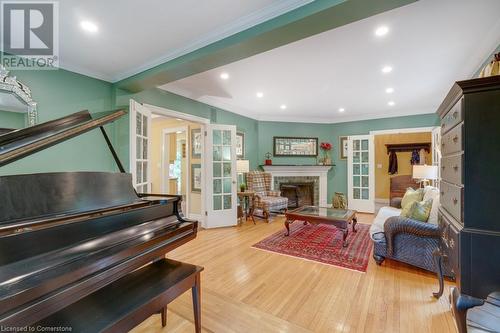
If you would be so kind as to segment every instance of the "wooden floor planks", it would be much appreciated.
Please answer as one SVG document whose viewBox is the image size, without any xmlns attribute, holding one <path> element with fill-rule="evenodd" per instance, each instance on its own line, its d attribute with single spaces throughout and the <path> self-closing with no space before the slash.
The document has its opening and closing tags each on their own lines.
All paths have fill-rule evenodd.
<svg viewBox="0 0 500 333">
<path fill-rule="evenodd" d="M 258 219 L 256 225 L 250 222 L 238 227 L 200 231 L 196 239 L 170 253 L 167 257 L 203 266 L 205 270 L 202 274 L 202 325 L 205 332 L 400 332 L 456 332 L 449 308 L 447 296 L 449 288 L 453 283 L 447 281 L 445 295 L 438 301 L 430 296 L 437 288 L 437 281 L 434 275 L 410 266 L 390 261 L 385 262 L 379 267 L 371 259 L 366 274 L 291 257 L 283 256 L 250 247 L 270 234 L 283 229 L 283 217 L 276 217 L 269 225 Z M 167 328 L 162 329 L 159 316 L 153 316 L 132 331 L 135 333 L 150 332 L 194 332 L 190 292 L 169 305 Z M 371 223 L 373 216 L 368 214 L 360 214 L 359 223 Z"/>
</svg>

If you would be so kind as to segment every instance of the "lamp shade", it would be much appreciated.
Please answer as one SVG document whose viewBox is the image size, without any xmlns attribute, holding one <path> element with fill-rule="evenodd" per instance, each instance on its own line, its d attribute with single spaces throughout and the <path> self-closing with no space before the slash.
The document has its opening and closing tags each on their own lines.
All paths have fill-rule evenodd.
<svg viewBox="0 0 500 333">
<path fill-rule="evenodd" d="M 413 173 L 412 177 L 415 179 L 419 179 L 434 180 L 438 178 L 438 167 L 434 165 L 414 165 L 413 168 Z"/>
<path fill-rule="evenodd" d="M 237 173 L 245 173 L 249 172 L 249 160 L 237 160 L 237 166 L 236 164 Z"/>
</svg>

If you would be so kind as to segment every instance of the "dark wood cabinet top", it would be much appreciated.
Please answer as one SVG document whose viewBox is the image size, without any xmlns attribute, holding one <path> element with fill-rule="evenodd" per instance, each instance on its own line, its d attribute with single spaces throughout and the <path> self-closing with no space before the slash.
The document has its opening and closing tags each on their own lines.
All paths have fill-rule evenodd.
<svg viewBox="0 0 500 333">
<path fill-rule="evenodd" d="M 500 76 L 491 76 L 493 77 L 479 78 L 459 81 L 455 82 L 443 101 L 439 107 L 437 111 L 440 117 L 443 117 L 460 98 L 465 94 L 484 91 L 500 89 Z"/>
</svg>

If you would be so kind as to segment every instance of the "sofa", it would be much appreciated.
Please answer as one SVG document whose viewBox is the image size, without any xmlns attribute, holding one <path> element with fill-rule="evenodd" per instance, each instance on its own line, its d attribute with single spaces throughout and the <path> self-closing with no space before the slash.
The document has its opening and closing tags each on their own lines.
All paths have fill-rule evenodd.
<svg viewBox="0 0 500 333">
<path fill-rule="evenodd" d="M 378 212 L 370 229 L 370 236 L 373 242 L 373 257 L 377 264 L 381 265 L 385 259 L 391 259 L 406 263 L 433 272 L 437 272 L 437 267 L 435 258 L 433 254 L 438 247 L 441 234 L 438 225 L 439 189 L 427 185 L 424 189 L 423 201 L 427 200 L 432 198 L 432 206 L 429 218 L 427 222 L 423 222 L 400 216 L 401 212 L 401 199 L 397 200 L 392 200 L 392 206 L 388 207 L 382 207 Z M 444 273 L 447 276 L 451 276 L 445 264 Z"/>
</svg>

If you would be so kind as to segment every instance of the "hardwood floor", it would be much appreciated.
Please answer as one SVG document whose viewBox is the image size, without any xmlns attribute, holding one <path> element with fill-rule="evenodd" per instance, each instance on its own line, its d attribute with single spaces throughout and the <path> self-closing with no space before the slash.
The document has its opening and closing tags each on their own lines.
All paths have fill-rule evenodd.
<svg viewBox="0 0 500 333">
<path fill-rule="evenodd" d="M 437 281 L 434 275 L 397 262 L 387 261 L 378 267 L 371 258 L 366 274 L 255 249 L 250 246 L 273 233 L 283 229 L 283 217 L 276 217 L 273 223 L 268 224 L 256 218 L 257 226 L 248 221 L 240 227 L 227 228 L 201 231 L 196 239 L 170 253 L 167 257 L 204 266 L 205 270 L 202 274 L 202 324 L 204 332 L 416 332 L 456 332 L 448 301 L 449 288 L 454 283 L 447 281 L 444 297 L 436 301 L 431 295 L 437 288 Z M 149 332 L 194 332 L 191 296 L 190 291 L 169 305 L 167 327 L 162 329 L 159 315 L 153 316 L 132 331 L 136 333 Z M 359 223 L 371 223 L 372 215 L 359 213 Z"/>
</svg>

